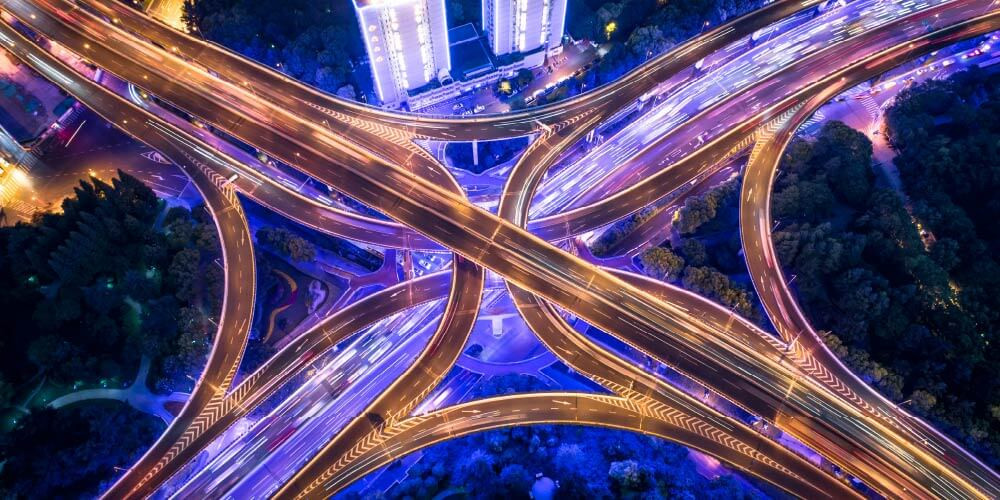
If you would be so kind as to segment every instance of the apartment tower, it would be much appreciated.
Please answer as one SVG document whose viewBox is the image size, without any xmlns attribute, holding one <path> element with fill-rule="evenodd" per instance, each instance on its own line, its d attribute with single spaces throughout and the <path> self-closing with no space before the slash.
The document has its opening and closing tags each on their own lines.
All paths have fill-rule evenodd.
<svg viewBox="0 0 1000 500">
<path fill-rule="evenodd" d="M 560 46 L 565 24 L 566 0 L 482 0 L 482 26 L 487 34 L 492 51 L 498 56 L 515 53 L 527 54 L 539 51 L 546 51 Z"/>
<path fill-rule="evenodd" d="M 444 0 L 353 0 L 360 24 L 371 66 L 376 94 L 383 104 L 397 104 L 405 101 L 410 90 L 417 89 L 436 79 L 442 80 L 447 79 L 451 68 Z"/>
</svg>

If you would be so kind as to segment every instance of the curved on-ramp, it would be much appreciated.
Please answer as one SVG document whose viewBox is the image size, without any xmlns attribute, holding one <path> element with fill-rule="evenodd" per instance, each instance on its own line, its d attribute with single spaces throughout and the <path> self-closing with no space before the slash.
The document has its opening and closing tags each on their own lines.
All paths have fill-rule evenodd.
<svg viewBox="0 0 1000 500">
<path fill-rule="evenodd" d="M 607 117 L 624 103 L 633 102 L 661 81 L 664 74 L 672 72 L 678 58 L 689 60 L 689 66 L 705 54 L 704 45 L 722 47 L 726 41 L 745 36 L 778 20 L 821 4 L 825 0 L 778 0 L 705 32 L 633 70 L 618 79 L 567 100 L 516 112 L 468 117 L 438 116 L 391 111 L 339 98 L 303 84 L 273 69 L 241 56 L 221 46 L 176 30 L 121 3 L 107 0 L 76 0 L 77 4 L 142 38 L 155 42 L 162 48 L 215 71 L 223 78 L 235 83 L 252 82 L 276 102 L 296 112 L 306 112 L 309 107 L 339 119 L 345 119 L 356 125 L 389 127 L 416 138 L 460 141 L 509 138 L 533 134 L 546 127 L 554 127 L 594 110 Z M 280 93 L 270 92 L 271 88 L 284 90 Z"/>
<path fill-rule="evenodd" d="M 191 395 L 180 412 L 150 449 L 130 468 L 125 477 L 137 475 L 134 471 L 152 471 L 162 466 L 161 459 L 179 452 L 179 444 L 190 438 L 190 430 L 206 412 L 211 412 L 220 405 L 239 365 L 248 336 L 252 318 L 255 293 L 255 264 L 250 233 L 244 214 L 234 191 L 224 183 L 226 179 L 207 167 L 209 163 L 226 163 L 223 159 L 205 150 L 199 150 L 183 147 L 184 141 L 197 142 L 193 137 L 181 135 L 169 136 L 164 133 L 165 125 L 160 119 L 133 106 L 108 90 L 85 78 L 70 78 L 75 72 L 25 38 L 6 23 L 0 23 L 0 32 L 5 38 L 6 48 L 17 57 L 66 91 L 76 96 L 95 112 L 131 136 L 141 140 L 176 164 L 189 176 L 201 195 L 215 222 L 222 250 L 224 275 L 223 304 L 217 330 L 206 365 Z"/>
<path fill-rule="evenodd" d="M 843 390 L 847 397 L 855 398 L 872 407 L 872 412 L 895 427 L 912 428 L 927 452 L 955 462 L 958 470 L 998 481 L 1000 476 L 977 458 L 926 422 L 906 412 L 880 394 L 850 371 L 828 347 L 803 313 L 784 276 L 773 244 L 770 205 L 773 184 L 784 150 L 794 137 L 796 130 L 823 105 L 839 94 L 862 82 L 879 75 L 903 63 L 947 46 L 963 38 L 973 37 L 990 31 L 995 27 L 989 26 L 984 29 L 972 30 L 954 38 L 945 37 L 926 44 L 917 39 L 915 46 L 897 47 L 895 53 L 889 53 L 850 78 L 835 82 L 811 97 L 778 124 L 772 135 L 760 139 L 746 167 L 740 202 L 740 229 L 746 261 L 754 285 L 768 315 L 783 340 L 794 345 L 794 349 L 811 353 L 813 358 L 846 386 Z M 994 489 L 983 491 L 995 498 L 1000 492 Z"/>
</svg>

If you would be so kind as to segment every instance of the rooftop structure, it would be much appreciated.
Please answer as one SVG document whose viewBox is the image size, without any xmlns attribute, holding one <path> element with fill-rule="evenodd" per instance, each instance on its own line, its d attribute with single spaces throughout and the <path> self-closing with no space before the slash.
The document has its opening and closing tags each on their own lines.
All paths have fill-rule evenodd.
<svg viewBox="0 0 1000 500">
<path fill-rule="evenodd" d="M 490 52 L 486 45 L 485 41 L 480 35 L 472 23 L 469 23 L 449 30 L 448 35 L 450 42 L 450 55 L 453 62 L 452 73 L 456 80 L 467 80 L 490 72 L 496 69 L 496 65 Z"/>
</svg>

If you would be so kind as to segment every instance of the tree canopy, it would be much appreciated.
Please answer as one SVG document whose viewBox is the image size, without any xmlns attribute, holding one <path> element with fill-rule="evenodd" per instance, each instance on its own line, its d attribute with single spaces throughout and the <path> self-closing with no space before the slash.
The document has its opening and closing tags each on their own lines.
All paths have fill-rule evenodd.
<svg viewBox="0 0 1000 500">
<path fill-rule="evenodd" d="M 317 2 L 306 0 L 284 0 L 279 5 L 267 0 L 186 0 L 184 6 L 184 20 L 187 26 L 207 38 L 304 82 L 334 94 L 345 85 L 352 85 L 356 82 L 352 73 L 356 62 L 364 56 L 364 49 L 358 24 L 351 2 Z"/>
<path fill-rule="evenodd" d="M 3 434 L 0 443 L 0 456 L 5 460 L 0 478 L 0 494 L 6 498 L 92 498 L 97 496 L 110 480 L 134 463 L 164 429 L 165 425 L 159 418 L 140 412 L 122 403 L 113 402 L 79 404 L 59 410 L 49 409 L 36 410 L 21 420 L 13 431 Z"/>
<path fill-rule="evenodd" d="M 994 222 L 1000 211 L 996 190 L 1000 185 L 1000 122 L 996 118 L 1000 103 L 1000 78 L 975 69 L 942 81 L 931 81 L 902 91 L 886 114 L 889 136 L 903 183 L 903 194 L 877 186 L 871 168 L 871 146 L 862 134 L 834 121 L 823 127 L 815 141 L 795 140 L 783 159 L 773 198 L 775 216 L 784 224 L 773 236 L 780 260 L 797 279 L 794 285 L 808 315 L 825 333 L 827 344 L 863 378 L 895 401 L 908 400 L 916 412 L 925 416 L 996 467 L 1000 462 L 1000 417 L 1000 357 L 997 348 L 1000 270 L 993 256 L 1000 247 L 1000 234 Z"/>
<path fill-rule="evenodd" d="M 557 498 L 711 498 L 724 499 L 759 498 L 759 493 L 744 486 L 730 475 L 710 480 L 698 474 L 684 447 L 658 439 L 624 431 L 582 427 L 539 425 L 494 430 L 444 442 L 425 450 L 420 460 L 408 470 L 404 480 L 386 491 L 385 498 L 432 498 L 439 493 L 450 491 L 478 499 L 526 499 L 538 472 L 558 482 Z M 534 377 L 523 375 L 507 375 L 489 379 L 473 392 L 473 397 L 480 398 L 498 394 L 550 389 Z"/>
<path fill-rule="evenodd" d="M 63 201 L 60 212 L 39 214 L 31 223 L 0 228 L 0 312 L 4 319 L 4 335 L 0 337 L 0 408 L 19 424 L 0 433 L 0 447 L 5 458 L 0 485 L 14 495 L 44 498 L 93 496 L 99 482 L 110 479 L 114 467 L 128 466 L 134 453 L 149 445 L 163 426 L 153 417 L 137 417 L 132 409 L 87 403 L 57 411 L 36 409 L 22 419 L 21 411 L 9 411 L 14 403 L 23 404 L 39 388 L 58 395 L 83 387 L 119 388 L 132 383 L 142 357 L 151 358 L 153 369 L 149 379 L 156 390 L 189 390 L 204 366 L 221 306 L 222 270 L 213 262 L 220 256 L 215 225 L 202 206 L 191 211 L 180 206 L 167 210 L 150 188 L 123 172 L 108 183 L 96 178 L 81 182 L 73 195 Z"/>
</svg>

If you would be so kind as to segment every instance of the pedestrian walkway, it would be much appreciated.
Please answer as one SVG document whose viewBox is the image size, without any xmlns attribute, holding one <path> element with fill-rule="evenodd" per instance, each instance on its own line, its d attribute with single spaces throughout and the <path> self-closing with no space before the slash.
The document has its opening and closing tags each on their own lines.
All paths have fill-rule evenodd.
<svg viewBox="0 0 1000 500">
<path fill-rule="evenodd" d="M 105 388 L 81 390 L 57 398 L 48 405 L 56 409 L 88 400 L 116 400 L 124 402 L 138 410 L 158 417 L 168 424 L 174 419 L 174 415 L 167 408 L 168 403 L 180 403 L 179 408 L 187 400 L 189 395 L 185 393 L 174 392 L 169 395 L 158 395 L 151 392 L 146 384 L 151 362 L 149 358 L 144 356 L 141 361 L 139 370 L 133 383 L 127 389 L 109 389 Z"/>
</svg>

